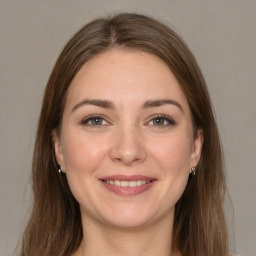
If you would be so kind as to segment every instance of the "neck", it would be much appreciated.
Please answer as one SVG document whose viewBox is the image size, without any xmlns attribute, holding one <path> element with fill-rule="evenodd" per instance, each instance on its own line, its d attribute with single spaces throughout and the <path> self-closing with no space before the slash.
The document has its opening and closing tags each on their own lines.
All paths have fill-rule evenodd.
<svg viewBox="0 0 256 256">
<path fill-rule="evenodd" d="M 133 229 L 124 229 L 102 225 L 101 223 L 83 218 L 83 225 L 84 237 L 80 247 L 76 254 L 73 256 L 94 256 L 99 255 L 110 256 L 115 256 L 119 255 L 126 256 L 156 256 L 154 255 L 163 256 L 179 256 L 179 254 L 175 254 L 171 252 L 172 231 L 173 221 L 173 216 L 169 216 L 165 219 L 152 224 L 145 227 Z"/>
</svg>

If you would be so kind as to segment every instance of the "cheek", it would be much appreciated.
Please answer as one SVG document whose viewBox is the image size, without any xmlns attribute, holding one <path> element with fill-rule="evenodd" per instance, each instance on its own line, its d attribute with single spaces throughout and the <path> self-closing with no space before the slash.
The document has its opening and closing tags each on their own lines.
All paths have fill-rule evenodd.
<svg viewBox="0 0 256 256">
<path fill-rule="evenodd" d="M 104 157 L 106 153 L 107 149 L 102 144 L 102 140 L 94 136 L 83 136 L 83 133 L 79 134 L 80 133 L 65 133 L 69 135 L 66 136 L 64 145 L 63 149 L 63 153 L 65 165 L 65 170 L 68 175 L 85 175 L 93 172 Z"/>
<path fill-rule="evenodd" d="M 97 191 L 97 187 L 95 187 L 95 183 L 90 181 L 97 179 L 97 170 L 100 164 L 103 160 L 106 154 L 107 150 L 105 145 L 108 145 L 102 143 L 102 138 L 88 136 L 88 134 L 85 136 L 83 132 L 66 132 L 66 136 L 64 140 L 63 150 L 63 154 L 65 165 L 65 171 L 70 189 L 73 195 L 79 203 L 79 204 L 84 206 L 93 205 L 93 199 L 94 197 L 91 193 L 91 191 Z"/>
<path fill-rule="evenodd" d="M 191 141 L 189 137 L 185 134 L 173 134 L 173 136 L 166 136 L 166 138 L 162 138 L 155 147 L 151 147 L 151 151 L 156 161 L 160 165 L 162 170 L 164 170 L 166 175 L 171 175 L 173 176 L 181 174 L 181 172 L 189 172 L 190 161 L 191 151 Z"/>
<path fill-rule="evenodd" d="M 159 180 L 159 185 L 157 193 L 158 207 L 160 209 L 164 209 L 165 213 L 169 213 L 173 208 L 182 195 L 186 187 L 189 175 L 189 171 L 191 150 L 191 139 L 188 133 L 176 131 L 165 136 L 156 136 L 158 137 L 151 136 L 151 140 L 148 136 L 149 143 L 148 144 L 148 148 L 151 158 L 149 167 L 150 165 L 156 171 L 157 177 Z"/>
</svg>

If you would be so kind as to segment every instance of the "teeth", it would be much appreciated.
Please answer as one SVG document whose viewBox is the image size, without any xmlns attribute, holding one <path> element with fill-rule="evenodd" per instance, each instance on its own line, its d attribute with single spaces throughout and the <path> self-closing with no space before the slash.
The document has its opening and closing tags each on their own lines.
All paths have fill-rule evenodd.
<svg viewBox="0 0 256 256">
<path fill-rule="evenodd" d="M 115 186 L 120 186 L 120 181 L 119 180 L 115 180 L 114 183 Z"/>
<path fill-rule="evenodd" d="M 120 186 L 123 187 L 128 187 L 129 186 L 129 182 L 127 181 L 120 181 Z"/>
<path fill-rule="evenodd" d="M 128 184 L 129 187 L 136 187 L 137 185 L 137 181 L 129 181 Z"/>
<path fill-rule="evenodd" d="M 143 181 L 139 180 L 135 182 L 137 183 L 136 184 L 137 186 L 141 186 L 143 183 Z"/>
<path fill-rule="evenodd" d="M 133 187 L 140 186 L 150 183 L 150 181 L 142 180 L 132 181 L 128 181 L 112 180 L 105 180 L 104 182 L 108 183 L 107 184 L 123 187 Z"/>
</svg>

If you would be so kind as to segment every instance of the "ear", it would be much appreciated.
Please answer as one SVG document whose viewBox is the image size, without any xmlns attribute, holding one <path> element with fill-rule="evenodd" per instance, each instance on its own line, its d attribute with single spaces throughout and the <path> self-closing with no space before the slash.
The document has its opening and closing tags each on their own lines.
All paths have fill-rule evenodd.
<svg viewBox="0 0 256 256">
<path fill-rule="evenodd" d="M 191 156 L 190 167 L 196 167 L 200 159 L 202 147 L 203 146 L 204 136 L 203 131 L 202 129 L 198 129 L 196 137 L 194 139 L 194 143 L 193 141 Z"/>
<path fill-rule="evenodd" d="M 64 160 L 63 156 L 62 149 L 59 136 L 56 130 L 57 129 L 54 129 L 51 134 L 53 145 L 54 147 L 56 160 L 58 164 L 61 168 L 62 172 L 65 172 Z"/>
</svg>

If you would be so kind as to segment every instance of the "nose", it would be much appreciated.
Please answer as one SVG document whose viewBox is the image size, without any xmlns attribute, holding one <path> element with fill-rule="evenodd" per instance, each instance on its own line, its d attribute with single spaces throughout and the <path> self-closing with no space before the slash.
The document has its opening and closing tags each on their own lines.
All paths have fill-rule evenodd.
<svg viewBox="0 0 256 256">
<path fill-rule="evenodd" d="M 114 135 L 113 143 L 110 152 L 110 157 L 112 161 L 122 163 L 125 165 L 132 165 L 136 163 L 140 163 L 144 161 L 145 160 L 147 155 L 141 134 L 136 129 L 136 127 L 122 128 L 120 127 Z"/>
</svg>

